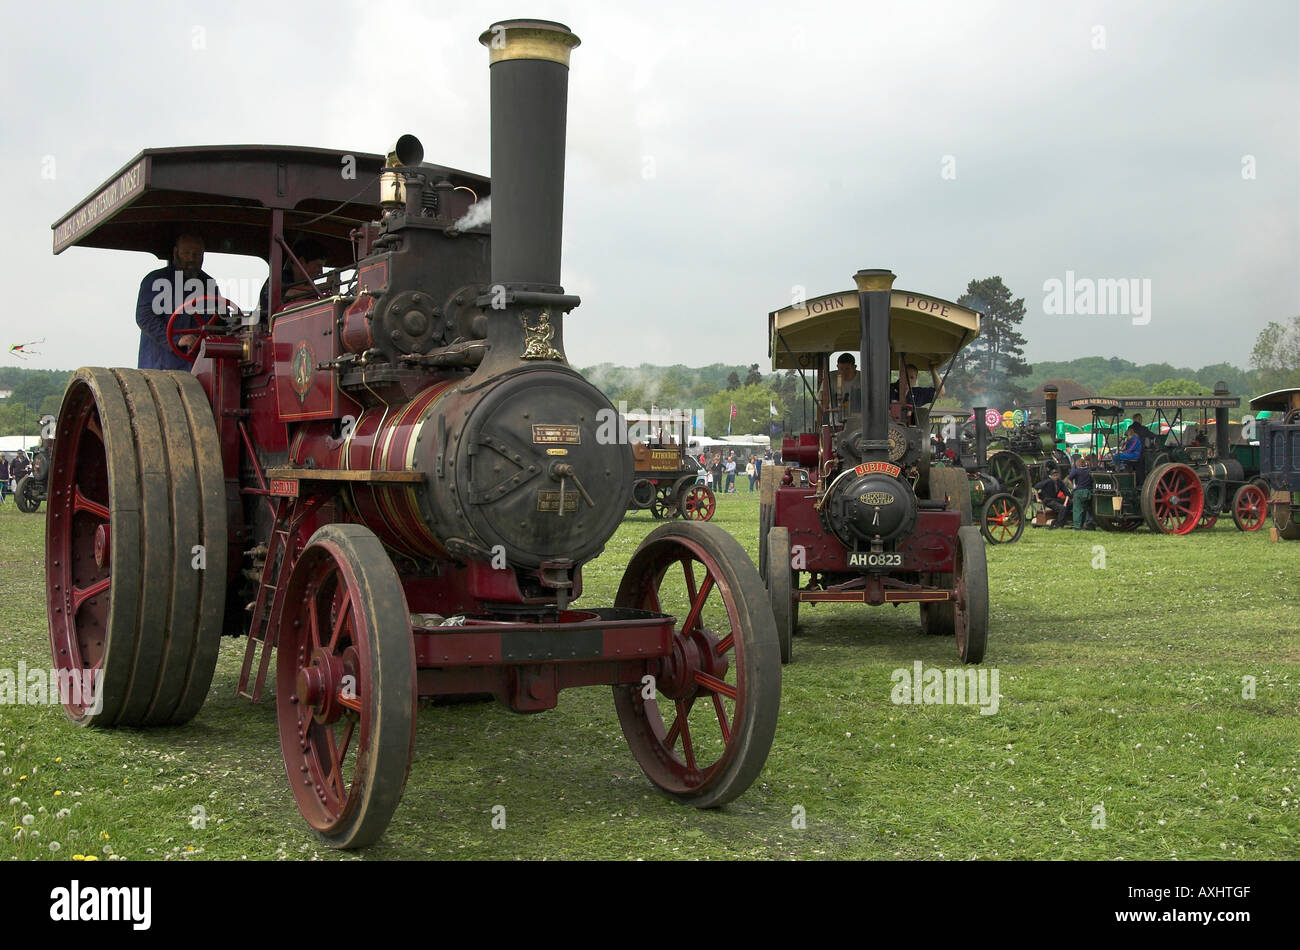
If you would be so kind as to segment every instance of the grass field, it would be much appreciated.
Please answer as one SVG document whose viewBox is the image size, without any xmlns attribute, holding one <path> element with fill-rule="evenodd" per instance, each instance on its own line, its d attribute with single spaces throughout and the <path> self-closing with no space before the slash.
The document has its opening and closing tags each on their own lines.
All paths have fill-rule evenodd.
<svg viewBox="0 0 1300 950">
<path fill-rule="evenodd" d="M 765 771 L 744 797 L 720 810 L 699 812 L 655 793 L 626 749 L 607 688 L 562 693 L 557 710 L 523 717 L 490 703 L 421 709 L 412 774 L 390 830 L 363 858 L 605 859 L 716 858 L 1060 858 L 1113 859 L 1296 858 L 1300 816 L 1297 710 L 1300 545 L 1269 543 L 1265 531 L 1247 537 L 1222 521 L 1214 530 L 1182 538 L 1027 529 L 1021 543 L 990 548 L 991 630 L 985 666 L 998 670 L 1001 699 L 996 715 L 981 715 L 976 706 L 896 705 L 890 700 L 895 668 L 957 666 L 953 641 L 920 635 L 917 607 L 803 606 L 793 665 L 784 668 L 779 729 Z M 210 698 L 189 726 L 157 730 L 84 731 L 71 726 L 58 706 L 0 705 L 0 815 L 7 824 L 0 857 L 175 859 L 358 859 L 319 847 L 293 805 L 279 751 L 273 701 L 254 706 L 234 695 L 242 643 L 226 639 Z M 49 667 L 43 591 L 43 517 L 18 514 L 11 500 L 0 508 L 0 667 Z M 630 517 L 586 576 L 585 604 L 609 604 L 629 554 L 656 523 L 647 515 Z M 756 554 L 757 493 L 721 497 L 716 521 Z M 495 805 L 505 805 L 506 828 L 491 827 Z"/>
</svg>

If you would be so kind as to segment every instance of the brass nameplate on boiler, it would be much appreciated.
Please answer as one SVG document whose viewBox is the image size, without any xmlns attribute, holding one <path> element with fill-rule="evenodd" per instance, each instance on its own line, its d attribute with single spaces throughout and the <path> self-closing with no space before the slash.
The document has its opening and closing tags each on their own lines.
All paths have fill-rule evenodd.
<svg viewBox="0 0 1300 950">
<path fill-rule="evenodd" d="M 559 490 L 539 490 L 537 494 L 537 512 L 558 512 L 560 495 Z M 576 512 L 578 508 L 578 493 L 574 491 L 566 491 L 564 495 L 564 512 Z"/>
<path fill-rule="evenodd" d="M 566 456 L 569 450 L 566 448 L 557 448 L 553 447 L 546 449 L 546 454 L 550 456 Z"/>
<path fill-rule="evenodd" d="M 558 443 L 571 444 L 581 444 L 579 425 L 532 425 L 532 440 L 534 444 L 554 444 Z"/>
</svg>

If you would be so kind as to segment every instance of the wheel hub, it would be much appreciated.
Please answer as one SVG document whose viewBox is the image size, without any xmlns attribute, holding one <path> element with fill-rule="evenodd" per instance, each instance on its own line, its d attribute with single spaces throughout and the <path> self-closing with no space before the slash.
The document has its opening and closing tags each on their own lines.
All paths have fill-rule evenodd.
<svg viewBox="0 0 1300 950">
<path fill-rule="evenodd" d="M 93 542 L 93 554 L 96 565 L 100 568 L 105 568 L 108 564 L 111 548 L 110 524 L 101 524 L 95 530 Z"/>
<path fill-rule="evenodd" d="M 329 725 L 339 719 L 345 707 L 339 702 L 341 688 L 344 684 L 344 677 L 348 675 L 347 666 L 343 657 L 333 655 L 321 649 L 313 651 L 310 665 L 299 669 L 296 680 L 296 693 L 299 703 L 312 711 L 313 718 L 320 724 Z M 355 674 L 352 681 L 355 686 Z"/>
<path fill-rule="evenodd" d="M 718 655 L 717 647 L 719 640 L 713 632 L 702 628 L 698 628 L 689 635 L 676 634 L 674 638 L 672 653 L 661 661 L 661 667 L 656 686 L 658 692 L 672 700 L 687 700 L 700 690 L 694 676 L 698 671 L 722 680 L 730 666 L 727 657 Z"/>
</svg>

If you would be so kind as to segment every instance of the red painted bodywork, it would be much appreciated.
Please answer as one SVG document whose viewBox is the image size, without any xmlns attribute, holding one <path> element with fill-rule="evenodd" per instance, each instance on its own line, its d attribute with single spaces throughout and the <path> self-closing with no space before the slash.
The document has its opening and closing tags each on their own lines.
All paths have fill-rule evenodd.
<svg viewBox="0 0 1300 950">
<path fill-rule="evenodd" d="M 355 346 L 368 343 L 359 328 L 365 321 L 364 295 L 350 305 L 335 298 L 276 315 L 271 335 L 259 326 L 238 337 L 209 337 L 194 370 L 211 402 L 222 448 L 230 523 L 230 583 L 236 583 L 248 549 L 259 542 L 267 546 L 261 583 L 250 619 L 240 693 L 258 699 L 285 606 L 277 597 L 314 532 L 328 523 L 348 521 L 367 525 L 394 555 L 412 616 L 471 617 L 464 626 L 413 629 L 421 694 L 491 693 L 517 711 L 538 711 L 555 706 L 558 691 L 573 686 L 638 682 L 672 651 L 674 617 L 663 616 L 610 620 L 597 611 L 564 611 L 559 622 L 534 622 L 525 611 L 534 606 L 540 616 L 557 603 L 553 587 L 524 592 L 515 570 L 495 570 L 488 562 L 454 559 L 430 530 L 419 503 L 428 482 L 384 482 L 383 474 L 413 472 L 415 439 L 436 440 L 440 400 L 455 390 L 458 379 L 433 376 L 395 391 L 410 393 L 405 402 L 364 406 L 338 386 L 338 369 L 330 363 Z M 256 496 L 271 514 L 274 527 L 269 538 L 255 538 L 242 513 L 244 496 Z M 512 659 L 501 651 L 511 637 L 552 644 L 539 654 Z M 339 481 L 312 479 L 310 471 L 376 473 L 373 477 Z M 386 279 L 385 268 L 365 267 L 362 285 L 378 290 Z M 521 615 L 507 624 L 472 619 L 500 615 L 503 606 Z M 569 601 L 582 593 L 581 569 L 573 570 Z M 285 466 L 305 473 L 291 477 L 269 475 L 266 469 Z M 284 458 L 284 463 L 261 463 L 262 458 Z M 352 337 L 342 340 L 351 318 Z"/>
<path fill-rule="evenodd" d="M 860 569 L 848 567 L 848 551 L 836 536 L 824 529 L 814 505 L 816 498 L 813 487 L 781 486 L 776 491 L 774 524 L 789 528 L 792 549 L 802 545 L 805 556 L 805 571 L 856 572 Z M 960 522 L 960 514 L 955 511 L 920 510 L 914 531 L 899 541 L 894 549 L 903 554 L 903 565 L 895 571 L 949 572 L 953 569 L 954 542 Z"/>
</svg>

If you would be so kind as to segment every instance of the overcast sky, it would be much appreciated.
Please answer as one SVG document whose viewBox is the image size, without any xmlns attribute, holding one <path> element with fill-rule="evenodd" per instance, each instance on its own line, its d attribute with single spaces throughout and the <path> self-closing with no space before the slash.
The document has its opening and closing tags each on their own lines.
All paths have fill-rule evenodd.
<svg viewBox="0 0 1300 950">
<path fill-rule="evenodd" d="M 971 279 L 998 274 L 1029 309 L 1023 327 L 1030 361 L 1097 355 L 1197 366 L 1225 360 L 1244 367 L 1259 328 L 1300 313 L 1300 4 L 1287 0 L 1068 3 L 1055 0 L 843 3 L 444 3 L 416 0 L 370 2 L 74 3 L 10 6 L 0 47 L 5 100 L 0 146 L 5 195 L 3 345 L 45 338 L 36 358 L 6 364 L 48 368 L 135 364 L 138 338 L 132 314 L 139 280 L 158 264 L 145 254 L 76 248 L 51 256 L 51 226 L 144 147 L 265 142 L 383 153 L 402 131 L 422 138 L 428 160 L 487 174 L 489 152 L 487 55 L 476 37 L 496 19 L 527 16 L 565 21 L 583 40 L 572 61 L 563 282 L 584 301 L 565 326 L 572 363 L 769 363 L 765 316 L 803 290 L 809 297 L 850 287 L 859 267 L 890 267 L 903 288 L 955 299 Z M 1150 287 L 1149 312 L 1045 314 L 1046 283 L 1128 278 Z M 204 267 L 225 287 L 259 286 L 267 271 L 261 262 L 210 254 Z"/>
</svg>

